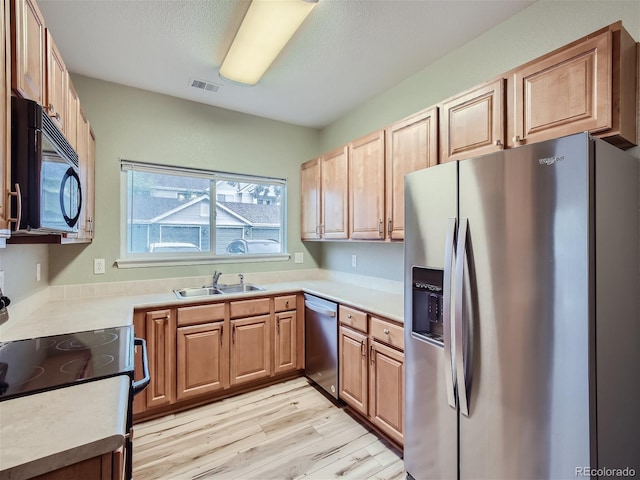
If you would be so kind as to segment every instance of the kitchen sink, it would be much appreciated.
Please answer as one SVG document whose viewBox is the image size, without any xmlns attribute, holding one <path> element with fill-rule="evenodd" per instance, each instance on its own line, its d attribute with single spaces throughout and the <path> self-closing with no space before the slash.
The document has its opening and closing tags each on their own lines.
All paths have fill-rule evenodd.
<svg viewBox="0 0 640 480">
<path fill-rule="evenodd" d="M 261 291 L 265 290 L 265 288 L 250 284 L 235 284 L 233 285 L 218 285 L 218 290 L 223 293 L 242 293 L 254 291 Z"/>
<path fill-rule="evenodd" d="M 222 292 L 215 288 L 211 287 L 203 287 L 199 288 L 196 287 L 192 288 L 185 288 L 177 290 L 174 290 L 174 292 L 178 298 L 186 298 L 206 296 L 221 294 Z"/>
<path fill-rule="evenodd" d="M 178 289 L 173 291 L 179 299 L 187 298 L 207 296 L 223 294 L 239 293 L 243 293 L 255 291 L 264 291 L 265 288 L 250 284 L 244 284 L 222 285 L 222 284 L 215 287 L 211 286 L 198 288 L 198 287 Z"/>
</svg>

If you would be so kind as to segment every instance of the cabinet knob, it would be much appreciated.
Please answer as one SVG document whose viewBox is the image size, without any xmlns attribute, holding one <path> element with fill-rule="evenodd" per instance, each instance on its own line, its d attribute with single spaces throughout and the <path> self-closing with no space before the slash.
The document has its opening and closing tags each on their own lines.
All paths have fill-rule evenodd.
<svg viewBox="0 0 640 480">
<path fill-rule="evenodd" d="M 386 329 L 383 329 L 384 334 L 388 335 L 390 332 L 389 330 L 385 328 Z"/>
<path fill-rule="evenodd" d="M 347 317 L 348 319 L 352 319 L 353 318 L 351 314 L 348 314 Z"/>
<path fill-rule="evenodd" d="M 285 301 L 285 306 L 288 307 L 289 307 L 289 301 Z"/>
</svg>

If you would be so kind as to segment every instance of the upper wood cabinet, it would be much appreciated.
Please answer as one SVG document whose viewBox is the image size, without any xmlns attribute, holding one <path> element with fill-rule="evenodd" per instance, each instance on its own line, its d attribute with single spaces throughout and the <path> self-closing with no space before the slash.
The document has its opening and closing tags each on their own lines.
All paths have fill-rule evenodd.
<svg viewBox="0 0 640 480">
<path fill-rule="evenodd" d="M 82 109 L 78 108 L 77 113 L 77 145 L 76 149 L 78 154 L 79 164 L 79 174 L 82 191 L 82 203 L 78 225 L 78 239 L 85 241 L 91 241 L 94 235 L 95 197 L 95 136 L 88 120 Z"/>
<path fill-rule="evenodd" d="M 348 239 L 348 148 L 344 146 L 330 152 L 319 158 L 311 160 L 302 165 L 301 174 L 301 240 L 311 240 L 324 238 L 331 239 Z"/>
<path fill-rule="evenodd" d="M 67 97 L 66 95 L 67 103 L 67 112 L 65 136 L 72 147 L 77 151 L 78 147 L 77 141 L 77 129 L 79 110 L 79 99 L 72 82 L 67 71 Z"/>
<path fill-rule="evenodd" d="M 63 134 L 66 132 L 67 104 L 67 97 L 68 91 L 67 82 L 68 74 L 66 66 L 56 46 L 50 31 L 46 28 L 46 98 L 45 107 L 53 121 Z"/>
<path fill-rule="evenodd" d="M 321 180 L 321 223 L 320 232 L 322 238 L 333 239 L 344 239 L 348 238 L 348 148 L 345 146 L 332 151 L 321 157 L 321 166 L 320 170 Z"/>
<path fill-rule="evenodd" d="M 386 131 L 386 185 L 387 237 L 392 240 L 404 240 L 404 176 L 411 172 L 436 165 L 438 161 L 438 109 L 433 107 L 403 120 L 389 127 Z"/>
<path fill-rule="evenodd" d="M 320 211 L 321 207 L 320 190 L 321 185 L 320 166 L 320 158 L 308 161 L 301 166 L 301 240 L 312 240 L 320 238 L 320 231 L 321 215 Z"/>
<path fill-rule="evenodd" d="M 441 163 L 468 158 L 504 149 L 505 121 L 505 82 L 503 78 L 474 88 L 443 102 L 440 113 L 441 147 Z"/>
<path fill-rule="evenodd" d="M 45 94 L 45 29 L 44 20 L 35 0 L 12 0 L 12 23 L 13 53 L 13 70 L 12 79 L 13 87 L 22 97 L 31 99 L 44 106 Z"/>
<path fill-rule="evenodd" d="M 364 137 L 349 144 L 349 203 L 350 239 L 372 239 L 383 240 L 385 236 L 384 218 L 385 214 L 385 200 L 384 196 L 385 182 L 385 140 L 384 129 Z"/>
<path fill-rule="evenodd" d="M 0 238 L 9 238 L 11 231 L 9 220 L 10 216 L 10 204 L 8 195 L 11 190 L 11 105 L 10 101 L 11 81 L 11 61 L 10 48 L 11 44 L 9 32 L 9 18 L 10 14 L 8 2 L 3 1 L 0 11 L 0 52 L 2 52 L 2 66 L 0 70 L 0 173 Z"/>
<path fill-rule="evenodd" d="M 636 78 L 637 64 L 635 43 L 628 33 L 618 23 L 613 25 L 517 68 L 512 75 L 514 87 L 514 132 L 508 146 L 516 146 L 526 143 L 536 142 L 584 131 L 608 138 L 613 143 L 620 146 L 630 146 L 637 143 L 636 112 Z"/>
</svg>

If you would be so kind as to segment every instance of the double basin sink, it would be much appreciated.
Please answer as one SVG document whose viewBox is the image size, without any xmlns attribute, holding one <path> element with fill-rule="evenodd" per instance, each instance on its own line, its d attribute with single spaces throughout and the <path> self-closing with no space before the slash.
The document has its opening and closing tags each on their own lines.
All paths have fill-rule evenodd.
<svg viewBox="0 0 640 480">
<path fill-rule="evenodd" d="M 221 294 L 244 293 L 258 291 L 264 291 L 265 288 L 250 284 L 243 284 L 225 285 L 221 284 L 216 286 L 210 286 L 187 288 L 176 290 L 173 291 L 179 299 L 186 298 L 208 296 Z"/>
</svg>

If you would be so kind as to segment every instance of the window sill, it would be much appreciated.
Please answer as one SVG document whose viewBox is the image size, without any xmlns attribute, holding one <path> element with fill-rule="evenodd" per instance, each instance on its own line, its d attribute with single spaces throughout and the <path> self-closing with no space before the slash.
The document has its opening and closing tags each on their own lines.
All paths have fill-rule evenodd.
<svg viewBox="0 0 640 480">
<path fill-rule="evenodd" d="M 186 266 L 216 264 L 243 263 L 278 262 L 279 261 L 290 261 L 291 255 L 287 253 L 282 254 L 264 255 L 251 255 L 199 257 L 195 257 L 187 258 L 183 257 L 161 258 L 139 258 L 117 259 L 115 263 L 118 269 L 169 266 Z"/>
</svg>

